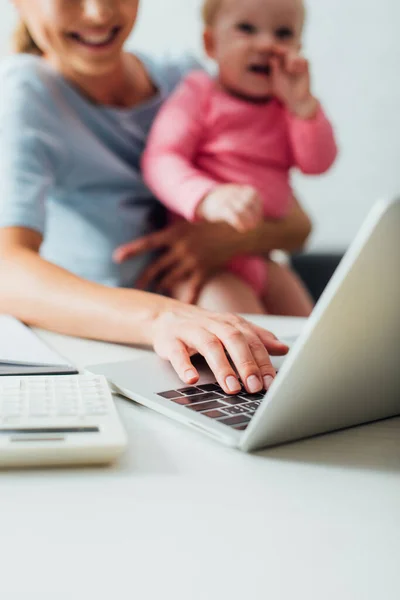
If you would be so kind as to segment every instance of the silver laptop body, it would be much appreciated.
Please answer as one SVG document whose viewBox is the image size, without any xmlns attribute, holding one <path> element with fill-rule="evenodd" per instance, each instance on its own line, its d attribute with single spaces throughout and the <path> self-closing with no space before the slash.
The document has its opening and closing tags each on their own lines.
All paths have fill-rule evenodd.
<svg viewBox="0 0 400 600">
<path fill-rule="evenodd" d="M 269 391 L 254 398 L 245 393 L 243 397 L 244 404 L 228 404 L 214 383 L 215 379 L 202 360 L 197 365 L 202 376 L 196 386 L 184 386 L 168 363 L 154 355 L 143 359 L 86 367 L 91 372 L 105 375 L 116 391 L 129 398 L 202 431 L 224 443 L 248 451 L 393 416 L 400 414 L 400 198 L 390 202 L 379 202 L 373 208 L 317 304 L 303 331 L 284 360 Z M 246 405 L 251 407 L 251 417 L 241 424 Z M 223 415 L 216 417 L 215 410 Z"/>
</svg>

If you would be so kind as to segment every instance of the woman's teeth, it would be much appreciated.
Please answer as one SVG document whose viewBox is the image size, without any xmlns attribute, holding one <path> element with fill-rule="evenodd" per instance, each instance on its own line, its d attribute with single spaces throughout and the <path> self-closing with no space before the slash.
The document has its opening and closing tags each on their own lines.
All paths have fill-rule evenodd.
<svg viewBox="0 0 400 600">
<path fill-rule="evenodd" d="M 86 45 L 93 46 L 103 46 L 109 44 L 115 38 L 119 31 L 119 27 L 115 27 L 109 32 L 105 34 L 87 34 L 85 35 L 76 33 L 72 33 L 71 36 L 74 39 Z"/>
</svg>

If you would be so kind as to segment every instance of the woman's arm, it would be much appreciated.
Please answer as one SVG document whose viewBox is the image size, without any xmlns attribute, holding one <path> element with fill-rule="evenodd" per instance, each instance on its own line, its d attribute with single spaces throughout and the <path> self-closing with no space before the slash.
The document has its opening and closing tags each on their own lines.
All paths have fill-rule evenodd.
<svg viewBox="0 0 400 600">
<path fill-rule="evenodd" d="M 0 311 L 11 314 L 29 324 L 62 333 L 84 337 L 126 343 L 151 344 L 150 329 L 143 326 L 156 316 L 159 309 L 156 296 L 149 301 L 145 299 L 146 294 L 138 291 L 135 297 L 135 312 L 132 311 L 132 290 L 108 288 L 82 279 L 42 258 L 38 254 L 42 239 L 40 234 L 27 228 L 9 227 L 0 230 L 0 280 L 2 281 L 0 295 Z"/>
<path fill-rule="evenodd" d="M 241 241 L 244 253 L 266 255 L 272 250 L 282 250 L 291 253 L 299 251 L 304 247 L 312 231 L 312 222 L 295 197 L 293 195 L 292 204 L 292 208 L 288 215 L 284 218 L 279 220 L 265 220 L 254 230 L 249 232 L 243 237 Z"/>
<path fill-rule="evenodd" d="M 293 198 L 292 211 L 283 219 L 274 221 L 270 220 L 262 222 L 256 229 L 244 233 L 237 231 L 226 223 L 209 223 L 201 222 L 193 224 L 181 221 L 165 229 L 120 247 L 113 256 L 117 263 L 129 258 L 154 249 L 164 249 L 164 254 L 147 269 L 137 283 L 138 287 L 147 288 L 151 282 L 156 282 L 159 289 L 169 291 L 180 281 L 185 280 L 189 282 L 186 302 L 194 303 L 204 283 L 209 277 L 222 268 L 235 256 L 243 254 L 268 255 L 271 250 L 279 249 L 289 252 L 298 251 L 304 246 L 311 232 L 312 223 L 295 198 Z"/>
<path fill-rule="evenodd" d="M 267 350 L 273 354 L 283 354 L 288 350 L 273 335 L 233 315 L 218 315 L 163 297 L 135 290 L 111 288 L 86 281 L 41 258 L 38 253 L 43 237 L 33 230 L 19 227 L 0 228 L 0 312 L 10 314 L 31 325 L 70 335 L 131 344 L 152 344 L 160 356 L 170 361 L 183 381 L 189 384 L 196 383 L 198 375 L 190 360 L 190 355 L 197 352 L 205 356 L 221 386 L 229 393 L 237 392 L 240 388 L 238 380 L 225 355 L 227 350 L 248 390 L 257 392 L 262 386 L 269 387 L 270 379 L 275 374 Z"/>
</svg>

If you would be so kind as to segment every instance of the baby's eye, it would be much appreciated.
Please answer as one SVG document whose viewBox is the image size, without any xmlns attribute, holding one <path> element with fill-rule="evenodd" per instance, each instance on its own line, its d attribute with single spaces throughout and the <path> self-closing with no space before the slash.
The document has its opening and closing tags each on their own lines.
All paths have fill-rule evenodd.
<svg viewBox="0 0 400 600">
<path fill-rule="evenodd" d="M 293 37 L 294 36 L 294 32 L 290 27 L 282 26 L 284 27 L 279 27 L 275 32 L 276 37 L 279 39 L 289 39 Z"/>
<path fill-rule="evenodd" d="M 242 32 L 248 34 L 252 34 L 256 32 L 256 27 L 250 23 L 246 22 L 241 22 L 236 25 L 236 27 L 237 29 Z"/>
</svg>

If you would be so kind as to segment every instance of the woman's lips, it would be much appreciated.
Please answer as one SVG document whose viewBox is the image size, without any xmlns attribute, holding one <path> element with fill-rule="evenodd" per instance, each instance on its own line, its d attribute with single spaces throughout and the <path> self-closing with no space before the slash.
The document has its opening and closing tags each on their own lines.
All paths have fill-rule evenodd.
<svg viewBox="0 0 400 600">
<path fill-rule="evenodd" d="M 122 27 L 116 26 L 103 33 L 97 32 L 86 32 L 84 33 L 72 32 L 68 34 L 68 37 L 79 43 L 84 46 L 95 49 L 100 49 L 105 48 L 109 46 L 114 42 L 118 35 Z"/>
</svg>

